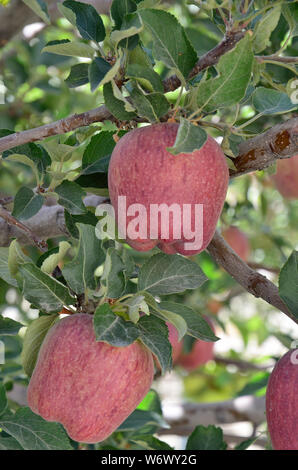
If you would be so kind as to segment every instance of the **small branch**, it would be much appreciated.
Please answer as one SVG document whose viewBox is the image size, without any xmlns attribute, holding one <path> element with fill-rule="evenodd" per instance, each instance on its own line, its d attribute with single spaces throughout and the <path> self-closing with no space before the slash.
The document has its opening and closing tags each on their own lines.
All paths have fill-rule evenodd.
<svg viewBox="0 0 298 470">
<path fill-rule="evenodd" d="M 244 31 L 229 31 L 225 36 L 222 41 L 209 51 L 200 58 L 195 66 L 191 71 L 188 78 L 190 79 L 194 77 L 199 73 L 209 67 L 217 64 L 220 57 L 233 48 L 244 36 L 246 32 Z M 176 75 L 173 75 L 165 79 L 163 83 L 165 92 L 172 91 L 176 89 L 181 85 L 181 81 L 179 79 Z"/>
<path fill-rule="evenodd" d="M 251 370 L 260 371 L 268 370 L 274 366 L 274 364 L 262 366 L 249 362 L 241 360 L 235 359 L 225 358 L 218 356 L 214 356 L 214 361 L 219 364 L 227 365 L 232 365 L 236 366 L 239 370 L 243 371 L 247 371 Z"/>
<path fill-rule="evenodd" d="M 230 177 L 232 178 L 250 172 L 264 169 L 273 164 L 278 159 L 292 157 L 298 153 L 298 118 L 296 117 L 274 126 L 265 132 L 257 136 L 242 142 L 239 147 L 239 154 L 233 161 L 234 164 L 237 170 L 230 170 Z"/>
<path fill-rule="evenodd" d="M 274 274 L 279 274 L 280 272 L 280 268 L 268 266 L 263 265 L 259 263 L 249 262 L 248 261 L 247 265 L 253 269 L 257 270 L 261 270 L 273 273 Z"/>
<path fill-rule="evenodd" d="M 207 249 L 207 250 L 217 263 L 221 266 L 247 291 L 256 297 L 261 298 L 271 305 L 275 307 L 286 315 L 298 325 L 298 320 L 288 309 L 280 297 L 277 286 L 261 274 L 255 271 L 246 264 L 233 250 L 226 242 L 222 236 L 216 231 L 214 236 Z"/>
<path fill-rule="evenodd" d="M 42 251 L 47 251 L 48 247 L 47 248 L 47 243 L 36 236 L 32 230 L 25 225 L 20 222 L 7 211 L 7 210 L 0 206 L 0 217 L 6 221 L 9 226 L 13 225 L 22 231 L 26 233 L 27 237 Z"/>
<path fill-rule="evenodd" d="M 98 122 L 106 120 L 114 120 L 110 113 L 104 105 L 81 114 L 76 114 L 52 123 L 32 129 L 11 134 L 0 139 L 0 153 L 8 149 L 30 142 L 38 141 L 54 135 L 64 134 L 80 127 L 87 126 L 95 122 Z"/>
<path fill-rule="evenodd" d="M 268 61 L 278 62 L 285 63 L 298 63 L 298 59 L 297 57 L 287 56 L 269 55 L 267 56 L 255 56 L 255 60 L 256 58 L 257 62 L 262 63 Z"/>
</svg>

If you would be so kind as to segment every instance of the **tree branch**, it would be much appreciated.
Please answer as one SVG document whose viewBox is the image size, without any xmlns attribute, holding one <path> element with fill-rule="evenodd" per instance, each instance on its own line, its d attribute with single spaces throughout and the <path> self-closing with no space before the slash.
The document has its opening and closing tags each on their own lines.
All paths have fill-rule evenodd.
<svg viewBox="0 0 298 470">
<path fill-rule="evenodd" d="M 287 315 L 293 321 L 298 324 L 298 320 L 288 309 L 280 297 L 277 286 L 261 274 L 255 271 L 246 264 L 233 250 L 226 242 L 222 236 L 216 231 L 213 238 L 208 247 L 207 250 L 217 263 L 221 266 L 247 291 L 256 297 L 261 298 L 271 305 Z"/>
<path fill-rule="evenodd" d="M 115 120 L 108 110 L 105 106 L 101 106 L 94 109 L 80 114 L 76 114 L 52 123 L 48 124 L 32 129 L 11 134 L 0 139 L 0 153 L 8 149 L 30 142 L 38 141 L 50 136 L 61 134 L 64 134 L 80 127 L 87 126 L 95 122 L 98 122 L 106 120 Z"/>
<path fill-rule="evenodd" d="M 243 174 L 258 170 L 261 170 L 273 164 L 277 159 L 286 158 L 296 155 L 298 152 L 298 117 L 296 117 L 274 126 L 265 132 L 255 137 L 242 142 L 239 147 L 239 154 L 233 161 L 234 164 L 237 170 L 230 170 L 230 175 L 232 178 Z"/>
<path fill-rule="evenodd" d="M 19 221 L 8 212 L 7 210 L 0 206 L 0 217 L 6 221 L 7 223 L 7 228 L 10 227 L 14 227 L 18 230 L 23 232 L 30 241 L 32 244 L 32 242 L 42 251 L 47 251 L 48 247 L 46 242 L 35 235 L 34 231 L 33 233 L 30 228 Z"/>
</svg>

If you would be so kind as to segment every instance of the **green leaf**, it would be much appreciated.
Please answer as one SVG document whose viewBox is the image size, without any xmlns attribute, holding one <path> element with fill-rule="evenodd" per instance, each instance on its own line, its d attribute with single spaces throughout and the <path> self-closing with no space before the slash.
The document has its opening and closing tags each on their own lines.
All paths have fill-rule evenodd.
<svg viewBox="0 0 298 470">
<path fill-rule="evenodd" d="M 8 266 L 10 273 L 12 276 L 16 276 L 18 272 L 20 265 L 24 264 L 25 263 L 32 262 L 32 261 L 29 257 L 25 256 L 17 240 L 13 240 L 10 245 L 8 253 Z"/>
<path fill-rule="evenodd" d="M 111 7 L 111 15 L 113 19 L 115 24 L 115 28 L 119 30 L 126 15 L 135 11 L 136 11 L 137 7 L 135 2 L 131 0 L 113 0 Z"/>
<path fill-rule="evenodd" d="M 115 347 L 124 347 L 130 345 L 139 338 L 139 329 L 130 321 L 126 321 L 118 315 L 115 315 L 108 303 L 104 303 L 96 309 L 93 319 L 93 324 L 96 337 L 96 341 L 103 341 Z"/>
<path fill-rule="evenodd" d="M 226 450 L 227 446 L 223 439 L 223 432 L 221 428 L 213 426 L 206 427 L 199 425 L 195 429 L 189 437 L 186 446 L 186 450 Z"/>
<path fill-rule="evenodd" d="M 120 120 L 131 120 L 138 115 L 134 112 L 130 112 L 125 109 L 125 103 L 120 99 L 115 97 L 113 89 L 112 83 L 109 82 L 104 85 L 103 90 L 104 100 L 106 106 L 113 116 Z"/>
<path fill-rule="evenodd" d="M 75 149 L 73 146 L 64 144 L 58 144 L 57 139 L 53 139 L 53 140 L 45 142 L 43 142 L 43 145 L 48 153 L 54 161 L 61 162 L 68 161 L 66 160 L 70 159 Z"/>
<path fill-rule="evenodd" d="M 39 416 L 33 413 L 29 408 L 25 407 L 26 408 L 19 408 L 14 415 L 3 415 L 0 419 L 0 426 L 3 430 L 16 439 L 25 450 L 73 450 L 68 437 L 62 426 L 58 423 L 48 422 Z"/>
<path fill-rule="evenodd" d="M 24 325 L 10 318 L 0 316 L 0 336 L 6 335 L 13 336 L 17 335 L 19 331 Z"/>
<path fill-rule="evenodd" d="M 89 68 L 89 79 L 91 87 L 91 91 L 94 92 L 99 86 L 103 84 L 105 78 L 111 70 L 111 66 L 107 61 L 100 57 L 96 57 L 90 65 Z M 116 68 L 110 79 L 106 79 L 105 83 L 106 82 L 110 81 L 115 76 L 117 72 L 117 68 Z M 120 66 L 120 62 L 119 65 L 118 70 L 119 68 Z"/>
<path fill-rule="evenodd" d="M 21 220 L 26 220 L 38 213 L 42 206 L 45 199 L 39 194 L 34 193 L 30 188 L 25 187 L 21 187 L 17 193 L 14 200 L 14 205 L 12 213 L 13 216 Z"/>
<path fill-rule="evenodd" d="M 101 283 L 106 287 L 105 295 L 109 298 L 119 298 L 123 294 L 125 287 L 125 275 L 124 277 L 125 266 L 122 259 L 120 255 L 115 248 L 110 248 L 107 250 L 106 257 L 103 274 L 101 277 Z"/>
<path fill-rule="evenodd" d="M 141 317 L 137 325 L 140 333 L 139 338 L 151 351 L 157 358 L 163 374 L 164 373 L 172 368 L 172 348 L 170 343 L 168 339 L 168 329 L 164 321 L 152 315 Z"/>
<path fill-rule="evenodd" d="M 34 13 L 42 19 L 46 24 L 50 25 L 51 23 L 48 11 L 47 4 L 42 0 L 23 0 L 23 1 L 28 7 L 32 9 Z"/>
<path fill-rule="evenodd" d="M 0 450 L 23 450 L 22 446 L 13 438 L 11 437 L 2 437 L 0 433 Z"/>
<path fill-rule="evenodd" d="M 195 106 L 210 112 L 214 111 L 222 107 L 227 107 L 237 103 L 244 97 L 251 75 L 253 60 L 253 56 L 250 39 L 247 34 L 236 46 L 233 50 L 229 51 L 220 58 L 217 66 L 218 76 L 205 81 L 201 81 L 195 89 L 196 101 Z"/>
<path fill-rule="evenodd" d="M 106 131 L 102 131 L 91 138 L 90 142 L 86 148 L 82 160 L 82 174 L 86 175 L 94 173 L 101 172 L 105 173 L 108 171 L 108 167 L 111 154 L 116 144 L 113 138 L 113 132 Z"/>
<path fill-rule="evenodd" d="M 4 385 L 0 383 L 0 417 L 3 414 L 7 407 L 6 389 L 5 389 Z"/>
<path fill-rule="evenodd" d="M 168 147 L 167 149 L 171 154 L 177 155 L 180 153 L 191 153 L 195 150 L 199 150 L 203 146 L 207 140 L 207 134 L 205 130 L 200 127 L 193 124 L 187 119 L 181 118 L 175 142 L 173 147 Z"/>
<path fill-rule="evenodd" d="M 89 81 L 89 64 L 85 63 L 81 63 L 73 66 L 72 67 L 69 75 L 66 79 L 65 82 L 68 86 L 69 88 L 73 88 L 81 86 L 88 83 Z"/>
<path fill-rule="evenodd" d="M 264 15 L 260 15 L 260 19 L 256 25 L 254 30 L 253 41 L 253 47 L 255 52 L 259 53 L 265 49 L 270 43 L 270 36 L 273 31 L 276 27 L 278 23 L 280 17 L 281 11 L 281 4 L 280 4 L 267 11 Z"/>
<path fill-rule="evenodd" d="M 147 9 L 139 11 L 139 13 L 146 27 L 151 34 L 153 39 L 153 55 L 155 59 L 164 63 L 169 68 L 175 71 L 178 76 L 183 80 L 183 77 L 187 78 L 190 71 L 194 66 L 197 60 L 197 55 L 193 47 L 190 43 L 182 27 L 174 16 L 167 12 L 160 10 Z"/>
<path fill-rule="evenodd" d="M 8 265 L 9 253 L 9 249 L 4 247 L 0 247 L 0 278 L 2 279 L 9 284 L 14 286 L 15 288 L 18 285 L 16 280 L 11 277 L 11 273 Z"/>
<path fill-rule="evenodd" d="M 63 2 L 63 7 L 71 10 L 75 14 L 76 18 L 76 25 L 82 37 L 82 38 L 99 42 L 103 41 L 105 37 L 105 28 L 102 20 L 95 8 L 91 5 L 71 0 L 67 0 Z"/>
<path fill-rule="evenodd" d="M 115 430 L 118 432 L 124 432 L 131 431 L 136 432 L 145 427 L 154 425 L 158 428 L 169 428 L 168 424 L 164 421 L 161 415 L 153 411 L 148 411 L 137 409 Z"/>
<path fill-rule="evenodd" d="M 50 42 L 41 50 L 44 52 L 52 53 L 65 56 L 70 56 L 88 58 L 92 59 L 94 55 L 95 51 L 91 46 L 82 42 L 76 41 L 63 40 Z"/>
<path fill-rule="evenodd" d="M 39 173 L 44 174 L 47 167 L 51 164 L 51 160 L 48 154 L 41 145 L 32 143 L 28 143 L 23 145 L 12 148 L 3 152 L 2 157 L 3 159 L 7 159 L 9 156 L 11 161 L 14 154 L 23 156 L 27 156 L 35 165 Z M 22 163 L 27 164 L 31 166 L 30 162 L 23 161 Z"/>
<path fill-rule="evenodd" d="M 166 295 L 174 293 L 183 292 L 187 289 L 194 289 L 202 285 L 207 279 L 206 277 L 198 265 L 188 259 L 178 255 L 169 255 L 160 253 L 152 256 L 151 258 L 144 263 L 140 271 L 138 285 L 138 290 L 141 291 L 146 290 L 153 295 Z"/>
<path fill-rule="evenodd" d="M 138 445 L 144 449 L 145 450 L 174 450 L 174 448 L 168 445 L 166 442 L 162 441 L 151 435 L 147 435 L 141 434 L 139 435 L 134 435 L 131 439 L 130 437 L 130 441 Z"/>
<path fill-rule="evenodd" d="M 82 200 L 86 193 L 77 183 L 66 180 L 64 180 L 60 185 L 55 188 L 55 192 L 60 196 L 58 201 L 61 205 L 67 209 L 70 214 L 78 215 L 86 213 L 86 208 Z"/>
<path fill-rule="evenodd" d="M 297 108 L 297 104 L 293 104 L 293 103 L 286 93 L 281 92 L 277 90 L 270 89 L 263 87 L 258 87 L 254 92 L 252 96 L 252 104 L 256 110 L 264 115 L 271 115 L 285 113 Z"/>
<path fill-rule="evenodd" d="M 80 234 L 79 245 L 79 249 L 77 255 L 70 263 L 66 264 L 62 271 L 64 277 L 71 289 L 78 294 L 86 293 L 87 289 L 96 289 L 97 285 L 94 274 L 97 267 L 103 263 L 104 259 L 104 254 L 101 245 L 101 241 L 95 236 L 95 228 L 94 226 L 78 223 L 77 226 Z"/>
<path fill-rule="evenodd" d="M 245 450 L 249 448 L 258 438 L 258 436 L 251 438 L 243 441 L 234 447 L 234 450 Z"/>
<path fill-rule="evenodd" d="M 98 219 L 93 212 L 89 211 L 86 212 L 86 214 L 78 215 L 72 215 L 68 212 L 65 210 L 64 212 L 65 222 L 67 229 L 73 238 L 79 239 L 79 231 L 76 224 L 79 223 L 95 226 L 97 225 L 98 221 Z"/>
<path fill-rule="evenodd" d="M 22 364 L 25 372 L 29 377 L 32 375 L 37 359 L 40 348 L 45 337 L 50 328 L 52 327 L 59 315 L 45 315 L 38 318 L 31 322 L 26 331 L 25 337 L 24 338 L 22 354 L 21 353 Z"/>
<path fill-rule="evenodd" d="M 33 264 L 26 263 L 19 266 L 19 271 L 23 279 L 23 294 L 26 299 L 34 305 L 47 313 L 60 311 L 64 305 L 70 305 L 75 303 L 75 298 L 71 296 L 67 287 L 49 275 L 43 272 Z"/>
<path fill-rule="evenodd" d="M 163 85 L 162 81 L 160 77 L 154 70 L 144 66 L 137 64 L 128 65 L 126 72 L 126 77 L 133 78 L 139 82 L 147 91 L 151 92 L 155 91 L 158 92 L 163 93 Z"/>
<path fill-rule="evenodd" d="M 68 242 L 64 241 L 60 242 L 59 243 L 59 247 L 57 252 L 51 254 L 45 258 L 40 267 L 40 269 L 44 272 L 48 274 L 50 274 L 54 271 L 58 264 L 58 263 L 62 261 L 67 253 L 71 246 Z"/>
<path fill-rule="evenodd" d="M 136 85 L 130 93 L 130 96 L 139 116 L 147 119 L 151 122 L 155 122 L 159 120 L 159 118 L 167 113 L 170 107 L 170 104 L 162 93 L 156 92 L 148 94 L 144 94 L 142 90 Z"/>
<path fill-rule="evenodd" d="M 216 341 L 218 338 L 214 334 L 208 322 L 204 319 L 202 315 L 196 312 L 189 307 L 183 304 L 173 302 L 163 301 L 158 305 L 161 310 L 168 312 L 172 312 L 182 317 L 185 321 L 187 325 L 187 334 L 197 339 L 205 341 Z"/>
<path fill-rule="evenodd" d="M 119 42 L 125 39 L 131 38 L 139 33 L 143 30 L 143 24 L 140 20 L 140 17 L 135 14 L 127 14 L 123 22 L 120 30 L 116 30 L 112 31 L 110 38 L 113 44 L 116 49 L 119 43 Z M 123 47 L 128 47 L 129 44 L 127 44 Z"/>
<path fill-rule="evenodd" d="M 294 316 L 298 319 L 298 251 L 293 251 L 287 261 L 282 268 L 279 277 L 279 292 L 280 296 Z"/>
</svg>

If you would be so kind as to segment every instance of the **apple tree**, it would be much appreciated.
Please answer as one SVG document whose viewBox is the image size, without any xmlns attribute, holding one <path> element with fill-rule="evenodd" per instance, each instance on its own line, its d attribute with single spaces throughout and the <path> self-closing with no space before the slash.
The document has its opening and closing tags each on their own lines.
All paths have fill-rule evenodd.
<svg viewBox="0 0 298 470">
<path fill-rule="evenodd" d="M 0 449 L 7 450 L 103 450 L 246 449 L 253 445 L 268 449 L 298 449 L 298 354 L 297 239 L 298 201 L 298 154 L 297 79 L 298 7 L 295 1 L 240 0 L 184 1 L 133 0 L 91 1 L 0 0 Z M 230 435 L 225 426 L 250 422 L 251 432 Z M 182 417 L 169 414 L 168 397 L 177 401 Z M 182 209 L 193 204 L 201 207 L 188 221 Z M 155 227 L 147 212 L 159 204 Z M 187 247 L 198 237 L 202 243 L 193 249 Z M 163 224 L 170 226 L 170 234 L 162 231 Z M 177 225 L 181 235 L 173 236 Z"/>
</svg>

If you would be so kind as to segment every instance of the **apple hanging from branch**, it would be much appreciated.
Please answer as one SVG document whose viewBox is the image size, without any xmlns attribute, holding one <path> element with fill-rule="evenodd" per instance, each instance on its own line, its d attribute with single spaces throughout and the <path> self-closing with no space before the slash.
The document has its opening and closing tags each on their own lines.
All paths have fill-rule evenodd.
<svg viewBox="0 0 298 470">
<path fill-rule="evenodd" d="M 92 315 L 79 313 L 65 317 L 53 326 L 47 334 L 39 352 L 38 359 L 28 387 L 28 403 L 32 411 L 40 415 L 46 420 L 60 422 L 73 440 L 80 442 L 93 443 L 99 442 L 107 438 L 134 410 L 149 390 L 153 380 L 154 366 L 152 355 L 150 351 L 137 341 L 126 347 L 114 347 L 103 342 L 96 342 L 92 319 Z"/>
<path fill-rule="evenodd" d="M 190 153 L 172 154 L 166 149 L 174 145 L 179 126 L 177 123 L 159 123 L 132 130 L 121 138 L 115 146 L 110 161 L 108 179 L 110 198 L 116 213 L 119 232 L 129 245 L 139 251 L 147 251 L 157 246 L 167 254 L 179 253 L 185 255 L 193 255 L 205 249 L 211 240 L 224 203 L 229 179 L 228 168 L 223 152 L 215 140 L 209 136 L 201 148 Z M 121 204 L 125 197 L 125 205 Z"/>
</svg>

